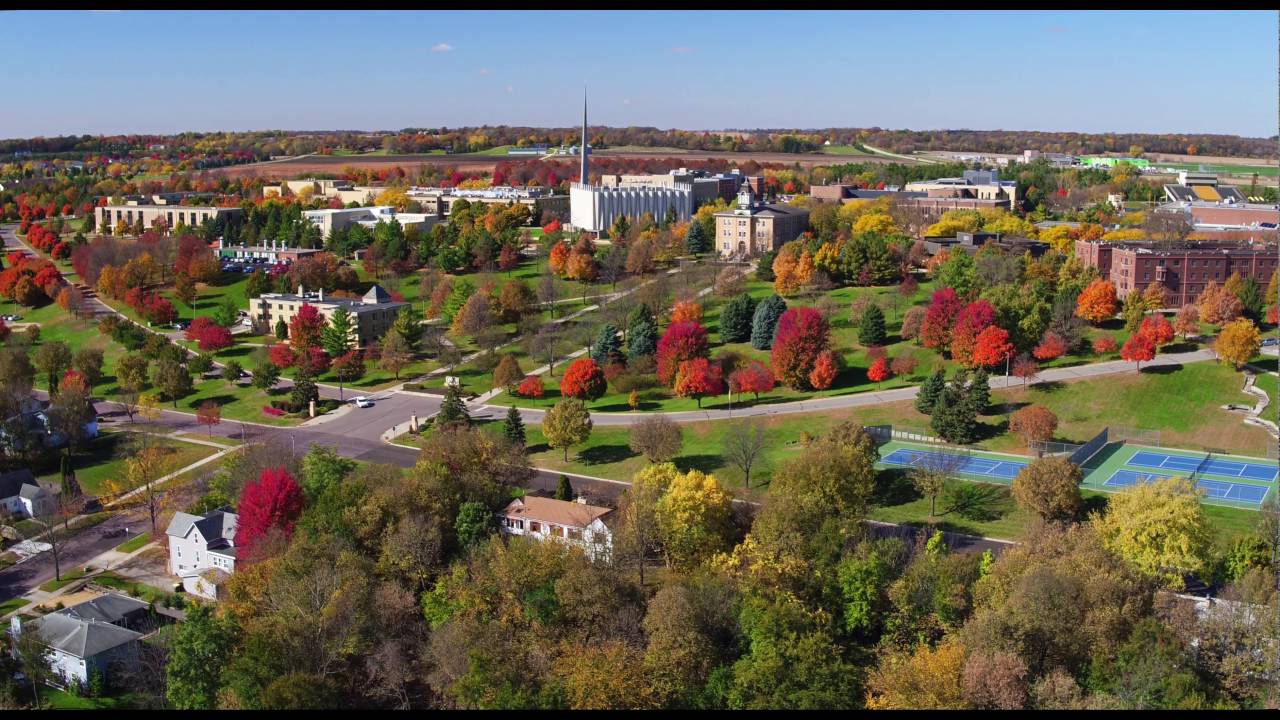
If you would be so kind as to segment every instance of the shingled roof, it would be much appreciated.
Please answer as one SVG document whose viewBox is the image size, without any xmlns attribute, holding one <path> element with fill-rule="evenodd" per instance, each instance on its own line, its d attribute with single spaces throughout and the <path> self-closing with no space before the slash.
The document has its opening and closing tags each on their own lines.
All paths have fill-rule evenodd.
<svg viewBox="0 0 1280 720">
<path fill-rule="evenodd" d="M 505 508 L 504 514 L 508 516 L 572 527 L 585 528 L 598 518 L 602 518 L 612 512 L 612 509 L 536 496 L 526 496 L 514 500 Z"/>
</svg>

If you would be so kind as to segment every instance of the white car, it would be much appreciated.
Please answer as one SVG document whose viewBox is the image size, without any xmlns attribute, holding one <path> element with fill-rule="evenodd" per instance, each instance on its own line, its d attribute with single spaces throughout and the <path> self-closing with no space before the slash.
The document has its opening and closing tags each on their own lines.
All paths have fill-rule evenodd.
<svg viewBox="0 0 1280 720">
<path fill-rule="evenodd" d="M 352 399 L 356 407 L 360 408 L 364 408 L 371 407 L 373 403 L 366 397 L 360 396 Z"/>
</svg>

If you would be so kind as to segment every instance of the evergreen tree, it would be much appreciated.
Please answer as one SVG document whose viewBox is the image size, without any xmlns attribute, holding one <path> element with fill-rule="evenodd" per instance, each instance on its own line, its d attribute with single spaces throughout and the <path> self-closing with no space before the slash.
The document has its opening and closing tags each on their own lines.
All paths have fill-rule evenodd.
<svg viewBox="0 0 1280 720">
<path fill-rule="evenodd" d="M 321 344 L 327 353 L 334 358 L 338 358 L 347 352 L 352 344 L 351 335 L 354 329 L 352 314 L 344 306 L 339 306 L 334 312 L 328 323 L 321 331 Z"/>
<path fill-rule="evenodd" d="M 742 293 L 731 300 L 725 307 L 720 320 L 720 333 L 722 341 L 727 343 L 748 341 L 751 337 L 753 326 L 753 319 L 757 304 L 755 300 L 748 293 Z"/>
<path fill-rule="evenodd" d="M 246 296 L 250 299 L 257 298 L 262 294 L 270 290 L 270 282 L 266 273 L 260 269 L 256 269 L 250 276 L 246 282 L 245 287 Z"/>
<path fill-rule="evenodd" d="M 931 427 L 943 439 L 951 443 L 964 444 L 972 442 L 976 436 L 976 415 L 963 385 L 953 382 L 947 385 L 934 404 L 931 420 Z"/>
<path fill-rule="evenodd" d="M 286 340 L 288 333 L 288 328 L 283 318 L 277 320 L 274 329 L 275 337 L 280 340 Z"/>
<path fill-rule="evenodd" d="M 759 257 L 755 274 L 756 279 L 764 282 L 768 282 L 772 283 L 776 279 L 773 270 L 773 264 L 777 256 L 777 251 L 770 250 L 763 253 Z"/>
<path fill-rule="evenodd" d="M 450 386 L 446 392 L 445 398 L 435 420 L 436 427 L 440 427 L 458 424 L 471 425 L 471 420 L 467 408 L 461 397 L 461 392 L 459 386 Z"/>
<path fill-rule="evenodd" d="M 685 240 L 686 251 L 695 257 L 700 254 L 708 251 L 709 240 L 700 222 L 693 222 L 686 233 Z"/>
<path fill-rule="evenodd" d="M 659 337 L 656 321 L 653 314 L 646 304 L 640 304 L 631 314 L 628 324 L 628 355 L 632 358 L 647 356 L 653 356 L 656 352 Z"/>
<path fill-rule="evenodd" d="M 945 376 L 943 370 L 939 370 L 934 373 L 920 386 L 915 403 L 915 408 L 920 412 L 927 415 L 932 414 L 933 409 L 945 386 Z"/>
<path fill-rule="evenodd" d="M 886 336 L 884 315 L 878 305 L 870 304 L 863 313 L 859 325 L 858 335 L 859 343 L 865 346 L 879 346 L 884 344 Z"/>
<path fill-rule="evenodd" d="M 615 220 L 609 232 L 609 238 L 614 239 L 625 238 L 630 228 L 630 222 L 626 215 L 619 215 Z"/>
<path fill-rule="evenodd" d="M 973 374 L 967 389 L 967 397 L 975 414 L 984 414 L 990 403 L 990 394 L 989 375 L 985 368 L 978 368 Z"/>
<path fill-rule="evenodd" d="M 510 442 L 522 448 L 525 447 L 526 439 L 526 435 L 522 417 L 520 413 L 513 404 L 509 409 L 504 421 L 503 430 L 504 437 Z"/>
<path fill-rule="evenodd" d="M 778 321 L 787 308 L 784 300 L 779 295 L 774 294 L 760 303 L 756 308 L 753 316 L 751 338 L 751 346 L 758 350 L 765 350 L 771 348 Z"/>
<path fill-rule="evenodd" d="M 392 328 L 404 341 L 410 354 L 417 353 L 424 329 L 421 313 L 414 306 L 410 305 L 402 308 L 394 323 Z"/>
<path fill-rule="evenodd" d="M 1251 276 L 1244 280 L 1238 297 L 1242 304 L 1244 316 L 1256 322 L 1261 320 L 1265 304 L 1262 290 L 1259 285 Z"/>
<path fill-rule="evenodd" d="M 555 499 L 565 501 L 572 501 L 575 497 L 574 492 L 568 477 L 562 474 L 559 478 L 554 497 Z"/>
<path fill-rule="evenodd" d="M 673 205 L 669 205 L 661 223 L 661 228 L 665 229 L 677 222 L 678 218 L 677 212 Z"/>
<path fill-rule="evenodd" d="M 605 323 L 600 329 L 596 339 L 591 347 L 590 356 L 601 368 L 613 360 L 621 357 L 621 343 L 617 335 L 617 329 L 611 324 Z"/>
</svg>

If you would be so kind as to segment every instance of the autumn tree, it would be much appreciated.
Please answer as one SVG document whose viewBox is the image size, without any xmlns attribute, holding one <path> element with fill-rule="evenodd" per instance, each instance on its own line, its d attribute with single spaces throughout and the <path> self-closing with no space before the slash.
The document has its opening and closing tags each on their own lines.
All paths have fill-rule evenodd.
<svg viewBox="0 0 1280 720">
<path fill-rule="evenodd" d="M 1135 333 L 1129 337 L 1121 349 L 1121 359 L 1128 361 L 1135 362 L 1137 368 L 1140 372 L 1141 362 L 1153 360 L 1157 351 L 1155 345 L 1150 337 L 1141 333 Z"/>
<path fill-rule="evenodd" d="M 569 447 L 586 441 L 590 436 L 593 423 L 583 401 L 575 398 L 566 398 L 559 401 L 544 416 L 542 427 L 550 447 L 564 449 L 564 461 L 568 462 L 568 451 Z"/>
<path fill-rule="evenodd" d="M 1074 520 L 1080 513 L 1084 503 L 1079 488 L 1083 478 L 1081 468 L 1064 457 L 1043 457 L 1034 460 L 1018 472 L 1013 481 L 1012 492 L 1015 501 L 1023 510 L 1034 514 L 1045 520 L 1064 522 Z"/>
<path fill-rule="evenodd" d="M 734 370 L 729 377 L 729 391 L 736 393 L 752 392 L 757 402 L 761 393 L 766 393 L 774 389 L 776 380 L 771 369 L 764 363 L 760 361 L 753 361 L 747 365 Z"/>
<path fill-rule="evenodd" d="M 1009 333 L 999 326 L 991 325 L 984 329 L 976 338 L 973 356 L 973 364 L 979 367 L 991 367 L 1004 362 L 1011 357 L 1015 349 L 1014 345 L 1009 341 Z"/>
<path fill-rule="evenodd" d="M 1224 326 L 1214 344 L 1214 349 L 1222 363 L 1230 363 L 1234 368 L 1238 369 L 1251 360 L 1258 352 L 1261 345 L 1261 337 L 1258 328 L 1249 320 L 1245 318 L 1239 318 L 1228 323 Z"/>
<path fill-rule="evenodd" d="M 949 349 L 952 340 L 951 331 L 963 306 L 955 290 L 947 286 L 932 293 L 930 304 L 926 310 L 920 326 L 919 337 L 921 343 L 926 347 L 934 349 Z"/>
<path fill-rule="evenodd" d="M 503 389 L 509 392 L 526 376 L 519 366 L 518 361 L 514 354 L 504 353 L 493 372 L 493 389 Z"/>
<path fill-rule="evenodd" d="M 593 401 L 603 396 L 608 388 L 601 368 L 591 358 L 585 357 L 575 361 L 567 369 L 561 382 L 561 392 L 565 397 Z"/>
<path fill-rule="evenodd" d="M 898 710 L 952 710 L 968 708 L 962 685 L 965 649 L 959 641 L 952 639 L 934 648 L 923 642 L 910 650 L 887 650 L 868 677 L 866 703 L 867 709 Z"/>
<path fill-rule="evenodd" d="M 1061 337 L 1054 333 L 1050 332 L 1046 332 L 1037 345 L 1032 351 L 1032 356 L 1037 360 L 1044 362 L 1048 362 L 1063 356 L 1068 350 L 1066 342 Z"/>
<path fill-rule="evenodd" d="M 1076 315 L 1096 325 L 1115 316 L 1117 309 L 1117 299 L 1115 286 L 1108 280 L 1096 279 L 1086 287 L 1077 300 Z"/>
<path fill-rule="evenodd" d="M 306 502 L 302 489 L 286 469 L 279 467 L 264 469 L 258 480 L 246 485 L 236 506 L 239 517 L 236 534 L 236 544 L 245 557 L 254 557 L 254 549 L 271 531 L 278 530 L 286 536 L 290 536 Z"/>
<path fill-rule="evenodd" d="M 1198 335 L 1200 330 L 1199 321 L 1199 310 L 1197 305 L 1189 303 L 1182 306 L 1179 310 L 1174 321 L 1174 328 L 1175 332 L 1182 335 L 1185 340 L 1194 334 Z"/>
<path fill-rule="evenodd" d="M 867 371 L 867 375 L 869 380 L 877 383 L 878 390 L 881 383 L 891 377 L 891 373 L 885 358 L 880 358 L 871 364 Z"/>
<path fill-rule="evenodd" d="M 692 300 L 682 300 L 675 303 L 672 310 L 672 323 L 686 322 L 701 323 L 702 317 L 702 308 L 700 304 Z"/>
<path fill-rule="evenodd" d="M 197 420 L 200 424 L 205 425 L 209 436 L 211 437 L 212 427 L 220 423 L 221 419 L 221 406 L 212 400 L 206 400 L 197 408 Z"/>
<path fill-rule="evenodd" d="M 1191 479 L 1175 477 L 1134 485 L 1110 497 L 1105 514 L 1094 517 L 1093 524 L 1104 545 L 1131 564 L 1142 574 L 1157 580 L 1166 587 L 1176 590 L 1184 588 L 1183 575 L 1200 572 L 1207 566 L 1212 546 L 1212 534 L 1201 501 L 1201 494 Z"/>
<path fill-rule="evenodd" d="M 1046 441 L 1051 439 L 1058 426 L 1058 418 L 1053 412 L 1044 406 L 1036 405 L 1029 405 L 1018 410 L 1011 416 L 1009 427 L 1010 431 L 1022 438 L 1029 446 L 1035 441 Z"/>
<path fill-rule="evenodd" d="M 669 385 L 674 383 L 680 364 L 685 361 L 706 357 L 709 345 L 706 328 L 696 322 L 680 322 L 670 324 L 657 345 L 657 376 L 660 382 Z"/>
<path fill-rule="evenodd" d="M 657 502 L 654 514 L 664 556 L 669 566 L 683 568 L 695 568 L 715 553 L 728 548 L 731 539 L 732 527 L 731 496 L 723 490 L 714 475 L 707 475 L 697 470 L 692 470 L 686 473 L 676 473 L 666 491 Z"/>
<path fill-rule="evenodd" d="M 772 348 L 771 365 L 778 380 L 792 389 L 805 390 L 811 387 L 809 376 L 813 371 L 819 355 L 829 348 L 830 334 L 828 323 L 818 311 L 812 308 L 803 307 L 787 310 L 779 320 Z"/>
<path fill-rule="evenodd" d="M 395 378 L 398 382 L 400 372 L 409 365 L 412 359 L 408 344 L 398 332 L 389 332 L 384 337 L 379 348 L 378 365 L 380 369 L 393 372 Z"/>
<path fill-rule="evenodd" d="M 48 390 L 53 394 L 57 393 L 59 380 L 71 366 L 73 359 L 73 354 L 67 343 L 60 341 L 49 341 L 41 344 L 32 355 L 32 362 L 35 368 L 46 376 Z"/>
<path fill-rule="evenodd" d="M 288 337 L 291 347 L 296 355 L 301 355 L 307 352 L 309 348 L 321 347 L 322 333 L 327 324 L 325 319 L 320 313 L 316 306 L 304 302 L 288 323 Z"/>
<path fill-rule="evenodd" d="M 1175 332 L 1173 325 L 1161 315 L 1153 315 L 1145 318 L 1139 327 L 1138 332 L 1148 336 L 1156 347 L 1165 346 L 1175 338 Z"/>
<path fill-rule="evenodd" d="M 655 414 L 647 416 L 631 427 L 629 445 L 632 450 L 643 455 L 652 463 L 661 463 L 669 461 L 679 454 L 683 441 L 681 426 L 662 414 Z"/>
<path fill-rule="evenodd" d="M 828 349 L 820 352 L 808 377 L 809 385 L 816 390 L 824 390 L 831 387 L 840 371 L 840 356 Z"/>
</svg>

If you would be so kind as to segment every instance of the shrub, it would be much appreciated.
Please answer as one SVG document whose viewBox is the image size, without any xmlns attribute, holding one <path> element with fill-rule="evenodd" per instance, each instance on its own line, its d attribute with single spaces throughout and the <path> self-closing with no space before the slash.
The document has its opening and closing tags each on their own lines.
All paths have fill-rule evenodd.
<svg viewBox="0 0 1280 720">
<path fill-rule="evenodd" d="M 1110 353 L 1115 351 L 1117 347 L 1116 341 L 1111 336 L 1103 336 L 1094 340 L 1092 347 L 1095 353 L 1102 355 Z"/>
</svg>

